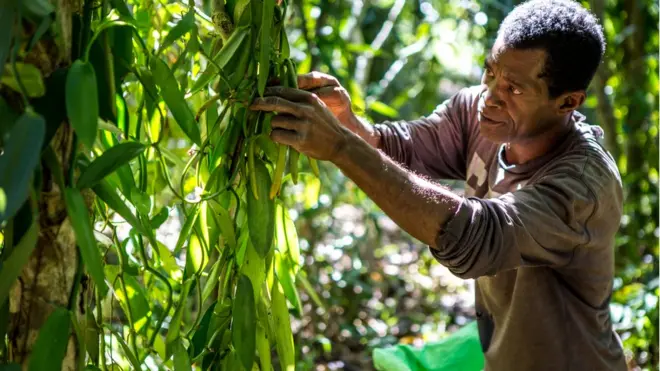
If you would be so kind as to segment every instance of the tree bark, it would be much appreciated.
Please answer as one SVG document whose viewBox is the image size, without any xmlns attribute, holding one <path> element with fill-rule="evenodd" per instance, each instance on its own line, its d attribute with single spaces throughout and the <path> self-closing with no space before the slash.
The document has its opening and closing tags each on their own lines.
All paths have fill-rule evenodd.
<svg viewBox="0 0 660 371">
<path fill-rule="evenodd" d="M 7 331 L 8 341 L 8 357 L 10 362 L 21 364 L 23 371 L 27 369 L 31 352 L 43 325 L 56 307 L 69 307 L 78 263 L 78 253 L 74 233 L 66 212 L 62 190 L 57 186 L 44 165 L 43 170 L 43 183 L 38 204 L 40 230 L 37 245 L 27 264 L 23 268 L 22 273 L 12 287 L 9 297 L 9 307 L 10 317 Z M 58 27 L 59 36 L 39 41 L 21 62 L 33 64 L 40 70 L 44 78 L 48 78 L 57 68 L 70 66 L 72 40 L 71 33 L 71 24 L 72 14 L 81 8 L 78 0 L 52 0 L 56 12 L 55 17 Z M 68 170 L 73 143 L 73 129 L 64 121 L 57 131 L 50 144 L 62 166 L 65 175 Z M 66 353 L 62 363 L 62 370 L 78 370 L 78 349 L 72 326 Z M 17 112 L 22 112 L 25 108 L 22 102 L 14 92 L 2 91 L 3 95 Z M 82 289 L 78 296 L 73 298 L 76 304 L 73 308 L 77 314 L 86 307 L 79 301 L 83 294 Z M 23 24 L 24 32 L 29 36 L 34 30 L 27 24 Z"/>
</svg>

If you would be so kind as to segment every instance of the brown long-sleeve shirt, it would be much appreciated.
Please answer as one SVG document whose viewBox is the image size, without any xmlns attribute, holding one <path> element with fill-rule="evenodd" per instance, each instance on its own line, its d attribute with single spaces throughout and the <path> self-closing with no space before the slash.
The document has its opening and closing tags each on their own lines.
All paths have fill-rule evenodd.
<svg viewBox="0 0 660 371">
<path fill-rule="evenodd" d="M 413 171 L 438 179 L 466 180 L 466 194 L 457 212 L 437 235 L 437 249 L 431 249 L 433 256 L 460 278 L 476 278 L 476 311 L 487 371 L 626 370 L 621 343 L 612 327 L 609 308 L 614 272 L 614 239 L 622 213 L 622 184 L 615 162 L 597 140 L 603 135 L 599 127 L 586 124 L 582 115 L 574 112 L 572 131 L 549 153 L 522 165 L 506 164 L 504 148 L 480 136 L 477 118 L 477 105 L 482 86 L 464 89 L 438 107 L 431 116 L 408 122 L 386 122 L 375 126 L 381 137 L 381 150 Z"/>
</svg>

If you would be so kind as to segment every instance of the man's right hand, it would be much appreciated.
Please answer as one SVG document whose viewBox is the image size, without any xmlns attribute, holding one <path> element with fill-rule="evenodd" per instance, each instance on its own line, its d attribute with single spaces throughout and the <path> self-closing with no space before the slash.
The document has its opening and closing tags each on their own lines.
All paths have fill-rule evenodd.
<svg viewBox="0 0 660 371">
<path fill-rule="evenodd" d="M 323 102 L 339 121 L 342 125 L 364 139 L 376 148 L 379 144 L 379 139 L 374 130 L 370 125 L 359 120 L 352 110 L 350 97 L 347 91 L 339 82 L 336 78 L 330 75 L 315 71 L 298 76 L 298 89 L 305 90 L 314 93 Z"/>
</svg>

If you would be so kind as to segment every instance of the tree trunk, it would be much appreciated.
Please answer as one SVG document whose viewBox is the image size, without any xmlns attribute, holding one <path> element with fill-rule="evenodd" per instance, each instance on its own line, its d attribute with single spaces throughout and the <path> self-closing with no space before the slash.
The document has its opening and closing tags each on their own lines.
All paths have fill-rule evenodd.
<svg viewBox="0 0 660 371">
<path fill-rule="evenodd" d="M 78 254 L 74 233 L 66 212 L 62 190 L 57 186 L 44 165 L 43 170 L 43 186 L 41 190 L 39 204 L 39 217 L 40 231 L 36 248 L 12 289 L 9 296 L 8 355 L 10 362 L 19 363 L 25 371 L 29 362 L 29 358 L 42 326 L 56 307 L 69 307 L 78 265 Z M 35 65 L 46 80 L 57 68 L 68 67 L 71 62 L 71 15 L 80 9 L 78 0 L 52 0 L 56 10 L 55 20 L 58 36 L 39 41 L 21 61 Z M 73 130 L 65 121 L 56 132 L 50 144 L 62 166 L 64 173 L 68 172 L 73 142 Z M 78 370 L 77 359 L 78 355 L 77 342 L 72 329 L 61 370 Z M 17 112 L 22 112 L 25 108 L 17 95 L 5 89 L 2 93 Z M 80 300 L 83 293 L 81 289 L 75 300 L 74 310 L 78 313 L 85 308 Z M 24 37 L 30 36 L 35 31 L 30 25 L 23 23 Z"/>
</svg>

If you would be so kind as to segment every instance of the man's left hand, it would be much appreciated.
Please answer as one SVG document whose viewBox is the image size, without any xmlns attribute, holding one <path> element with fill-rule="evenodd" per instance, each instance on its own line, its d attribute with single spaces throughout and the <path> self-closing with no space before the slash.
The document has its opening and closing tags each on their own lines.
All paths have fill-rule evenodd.
<svg viewBox="0 0 660 371">
<path fill-rule="evenodd" d="M 282 87 L 268 87 L 265 92 L 263 98 L 257 98 L 249 108 L 253 110 L 278 113 L 272 119 L 271 124 L 272 130 L 270 135 L 272 140 L 278 143 L 291 146 L 299 152 L 316 159 L 330 161 L 334 161 L 341 152 L 347 141 L 348 135 L 355 135 L 344 127 L 322 101 L 313 93 L 298 89 Z"/>
</svg>

